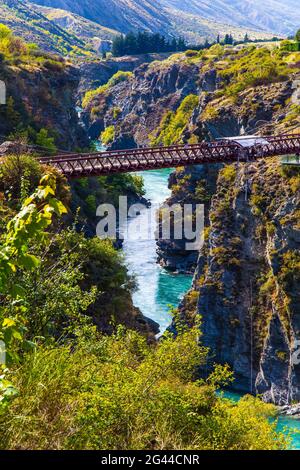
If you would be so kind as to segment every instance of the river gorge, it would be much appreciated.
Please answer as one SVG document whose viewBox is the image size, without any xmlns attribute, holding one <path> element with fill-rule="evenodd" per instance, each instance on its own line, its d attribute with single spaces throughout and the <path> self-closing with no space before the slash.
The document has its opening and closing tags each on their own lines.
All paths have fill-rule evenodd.
<svg viewBox="0 0 300 470">
<path fill-rule="evenodd" d="M 162 334 L 170 324 L 171 320 L 170 311 L 171 307 L 176 308 L 183 297 L 192 286 L 192 275 L 174 274 L 163 269 L 157 264 L 156 241 L 152 235 L 151 239 L 127 240 L 124 242 L 123 249 L 130 274 L 135 276 L 137 283 L 137 289 L 133 296 L 134 305 L 140 309 L 145 316 L 150 318 L 160 325 L 160 331 Z M 168 180 L 171 170 L 159 170 L 140 173 L 144 180 L 145 196 L 153 205 L 162 204 L 169 197 L 171 192 L 168 188 Z M 300 420 L 285 416 L 280 416 L 278 422 L 278 431 L 291 435 L 291 449 L 300 449 Z M 140 226 L 142 227 L 147 225 L 148 215 L 150 208 L 145 208 L 138 217 Z M 223 396 L 231 400 L 236 401 L 243 395 L 233 392 L 226 391 Z M 136 224 L 136 220 L 130 219 L 128 223 L 128 227 L 130 230 L 130 224 Z M 154 222 L 150 230 L 154 234 L 156 227 Z M 145 233 L 141 232 L 141 238 L 144 238 Z"/>
</svg>

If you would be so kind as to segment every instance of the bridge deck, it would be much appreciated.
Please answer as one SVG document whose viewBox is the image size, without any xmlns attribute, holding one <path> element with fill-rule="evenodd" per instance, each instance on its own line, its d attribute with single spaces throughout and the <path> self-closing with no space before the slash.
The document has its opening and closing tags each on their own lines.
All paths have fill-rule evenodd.
<svg viewBox="0 0 300 470">
<path fill-rule="evenodd" d="M 251 161 L 267 157 L 300 154 L 300 134 L 280 136 L 264 137 L 264 143 L 259 143 L 245 148 L 233 140 L 229 141 L 223 140 L 209 143 L 205 142 L 193 145 L 175 145 L 167 147 L 146 148 L 79 154 L 67 154 L 41 158 L 40 163 L 52 165 L 69 178 L 106 175 L 117 173 L 131 172 L 209 163 L 231 163 L 237 161 Z"/>
</svg>

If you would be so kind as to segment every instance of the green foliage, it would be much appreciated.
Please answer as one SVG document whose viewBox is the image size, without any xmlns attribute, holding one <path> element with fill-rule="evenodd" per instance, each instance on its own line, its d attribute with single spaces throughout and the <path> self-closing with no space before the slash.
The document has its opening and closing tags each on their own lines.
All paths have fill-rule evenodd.
<svg viewBox="0 0 300 470">
<path fill-rule="evenodd" d="M 113 118 L 116 119 L 118 118 L 121 113 L 121 109 L 117 107 L 114 107 L 113 110 Z"/>
<path fill-rule="evenodd" d="M 294 295 L 300 282 L 300 254 L 296 251 L 287 251 L 281 258 L 281 267 L 279 272 L 278 277 L 284 288 L 288 293 Z"/>
<path fill-rule="evenodd" d="M 255 215 L 261 215 L 264 211 L 268 202 L 263 190 L 258 184 L 254 183 L 252 187 L 252 191 L 250 199 L 250 203 L 253 208 L 253 211 Z"/>
<path fill-rule="evenodd" d="M 159 128 L 155 134 L 153 133 L 151 140 L 151 145 L 156 146 L 162 144 L 166 146 L 182 142 L 182 136 L 183 132 L 187 126 L 194 110 L 198 103 L 199 98 L 195 95 L 188 95 L 183 101 L 175 113 L 170 111 L 166 113 L 162 120 Z"/>
<path fill-rule="evenodd" d="M 97 203 L 96 198 L 94 194 L 89 194 L 86 199 L 85 201 L 87 205 L 87 209 L 90 216 L 95 216 L 97 207 Z"/>
<path fill-rule="evenodd" d="M 86 313 L 91 304 L 96 302 L 98 291 L 102 286 L 98 284 L 97 288 L 90 282 L 88 286 L 83 266 L 89 258 L 83 247 L 85 239 L 71 229 L 54 234 L 44 246 L 35 244 L 34 251 L 41 261 L 35 270 L 18 276 L 18 281 L 24 291 L 23 298 L 27 308 L 24 314 L 26 321 L 26 338 L 31 341 L 38 337 L 40 342 L 50 343 L 54 338 L 69 337 L 79 325 L 84 325 L 88 320 Z"/>
<path fill-rule="evenodd" d="M 0 23 L 0 51 L 7 63 L 11 63 L 18 66 L 20 62 L 25 62 L 28 69 L 33 65 L 42 65 L 44 64 L 49 65 L 49 68 L 53 67 L 60 68 L 64 66 L 64 60 L 61 56 L 57 56 L 53 54 L 41 51 L 37 45 L 33 43 L 26 43 L 22 38 L 15 35 L 13 33 L 6 25 Z M 61 38 L 45 30 L 41 27 L 37 27 L 38 31 L 43 34 L 47 34 L 49 40 L 55 48 L 65 56 L 73 47 L 69 44 L 68 47 L 69 51 L 64 47 L 63 43 L 66 44 Z M 82 56 L 87 52 L 82 49 L 76 52 Z"/>
<path fill-rule="evenodd" d="M 16 109 L 14 100 L 12 96 L 7 97 L 7 102 L 4 110 L 5 116 L 4 116 L 7 120 L 10 125 L 11 128 L 15 127 L 19 124 L 20 120 L 20 114 Z"/>
<path fill-rule="evenodd" d="M 19 280 L 23 273 L 32 272 L 39 267 L 40 259 L 31 251 L 31 244 L 37 244 L 44 245 L 48 237 L 46 230 L 50 225 L 54 214 L 59 216 L 66 212 L 65 207 L 55 197 L 56 182 L 54 178 L 45 176 L 41 181 L 37 191 L 25 201 L 20 212 L 8 223 L 7 230 L 0 247 L 0 288 L 2 303 L 0 309 L 0 339 L 5 342 L 7 366 L 12 366 L 20 361 L 20 351 L 26 349 L 29 345 L 25 338 L 26 326 L 25 316 L 26 312 L 26 303 L 24 299 L 25 290 Z M 0 380 L 0 390 L 2 397 L 1 403 L 6 406 L 6 400 L 10 395 L 10 385 L 6 383 L 4 374 Z"/>
<path fill-rule="evenodd" d="M 156 346 L 148 346 L 143 338 L 133 331 L 127 331 L 120 327 L 112 337 L 98 336 L 90 328 L 84 327 L 74 343 L 63 347 L 40 348 L 27 356 L 24 365 L 15 374 L 19 394 L 5 415 L 1 415 L 0 438 L 1 448 L 12 449 L 121 449 L 125 450 L 140 449 L 192 449 L 235 450 L 248 449 L 285 449 L 286 443 L 283 436 L 275 434 L 275 424 L 270 424 L 268 418 L 274 414 L 274 408 L 251 397 L 245 398 L 237 405 L 216 396 L 214 386 L 228 382 L 231 376 L 227 368 L 218 367 L 208 381 L 192 382 L 196 365 L 205 361 L 206 350 L 198 346 L 198 328 L 183 332 L 175 339 L 168 335 Z"/>
<path fill-rule="evenodd" d="M 236 169 L 234 165 L 227 165 L 221 170 L 220 174 L 220 178 L 224 179 L 227 182 L 233 183 L 235 181 L 237 172 L 236 173 Z"/>
<path fill-rule="evenodd" d="M 132 32 L 125 35 L 116 36 L 113 41 L 112 52 L 114 56 L 134 55 L 150 53 L 172 52 L 183 51 L 187 48 L 183 38 L 174 38 L 171 40 L 167 40 L 166 37 L 158 33 L 152 34 L 145 31 L 141 31 L 136 34 Z"/>
<path fill-rule="evenodd" d="M 101 133 L 101 138 L 100 136 L 101 142 L 105 145 L 107 145 L 113 142 L 115 137 L 115 128 L 113 125 L 108 127 Z"/>
<path fill-rule="evenodd" d="M 5 196 L 7 204 L 12 208 L 18 210 L 23 201 L 28 197 L 30 193 L 34 191 L 38 185 L 39 181 L 44 174 L 44 169 L 41 167 L 36 158 L 28 155 L 22 155 L 16 156 L 6 156 L 0 166 L 0 190 Z M 56 186 L 57 197 L 66 205 L 69 201 L 69 190 L 63 177 L 52 169 L 47 169 L 47 173 L 55 176 L 57 185 Z"/>
<path fill-rule="evenodd" d="M 113 176 L 105 177 L 100 179 L 101 183 L 105 185 L 106 189 L 111 195 L 112 199 L 115 200 L 115 196 L 125 194 L 141 197 L 145 195 L 145 193 L 143 177 L 135 174 L 130 174 L 126 174 L 112 175 Z"/>
<path fill-rule="evenodd" d="M 7 59 L 12 59 L 19 56 L 24 56 L 28 55 L 28 51 L 26 43 L 20 38 L 15 36 L 11 34 L 7 34 L 3 31 L 4 37 L 0 38 L 0 51 L 5 55 Z"/>
<path fill-rule="evenodd" d="M 134 73 L 130 72 L 119 71 L 111 77 L 107 83 L 97 88 L 97 89 L 86 92 L 86 93 L 83 99 L 82 104 L 83 108 L 85 108 L 90 104 L 93 99 L 100 95 L 104 93 L 111 88 L 121 82 L 129 80 L 133 75 L 133 74 Z"/>
<path fill-rule="evenodd" d="M 227 96 L 234 96 L 248 88 L 286 80 L 292 71 L 288 63 L 283 60 L 279 50 L 271 50 L 267 48 L 257 48 L 251 46 L 241 50 L 240 52 L 230 57 L 231 61 L 228 61 L 227 66 L 222 65 L 221 69 L 218 73 L 224 84 L 224 91 Z"/>
<path fill-rule="evenodd" d="M 42 128 L 37 134 L 36 137 L 36 145 L 42 148 L 43 149 L 47 150 L 51 153 L 55 153 L 57 150 L 57 148 L 55 144 L 55 140 L 53 137 L 49 137 L 47 129 Z"/>
</svg>

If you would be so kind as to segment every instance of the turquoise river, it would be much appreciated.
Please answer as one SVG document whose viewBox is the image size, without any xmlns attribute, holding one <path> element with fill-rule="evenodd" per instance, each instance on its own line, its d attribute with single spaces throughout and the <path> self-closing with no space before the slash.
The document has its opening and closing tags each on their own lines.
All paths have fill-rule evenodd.
<svg viewBox="0 0 300 470">
<path fill-rule="evenodd" d="M 144 237 L 143 229 L 153 235 L 156 228 L 155 220 L 152 220 L 152 224 L 149 228 L 148 222 L 150 209 L 145 208 L 140 211 L 140 215 L 129 220 L 128 227 L 130 232 L 130 226 L 134 224 L 134 230 L 138 224 L 141 228 L 138 234 L 142 233 L 139 239 L 129 239 L 125 241 L 124 246 L 125 257 L 131 273 L 135 275 L 138 286 L 137 290 L 134 295 L 134 304 L 148 317 L 160 324 L 161 332 L 165 330 L 170 323 L 170 306 L 176 307 L 184 295 L 189 289 L 192 283 L 192 277 L 185 275 L 178 275 L 169 273 L 157 265 L 156 242 L 153 236 Z M 171 170 L 160 170 L 158 171 L 150 171 L 141 173 L 144 179 L 146 194 L 146 198 L 150 200 L 153 205 L 162 204 L 170 194 L 168 187 L 168 177 Z M 300 449 L 300 420 L 296 420 L 288 417 L 280 417 L 278 423 L 278 430 L 292 434 L 292 449 Z M 226 392 L 225 396 L 235 401 L 241 397 L 236 394 Z"/>
</svg>

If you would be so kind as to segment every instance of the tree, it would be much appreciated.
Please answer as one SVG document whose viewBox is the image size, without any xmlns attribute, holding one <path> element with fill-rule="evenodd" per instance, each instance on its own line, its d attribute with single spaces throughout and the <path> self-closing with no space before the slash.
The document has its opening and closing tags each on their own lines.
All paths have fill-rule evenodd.
<svg viewBox="0 0 300 470">
<path fill-rule="evenodd" d="M 233 36 L 230 34 L 226 34 L 224 40 L 224 44 L 227 45 L 232 45 L 234 41 Z"/>
<path fill-rule="evenodd" d="M 178 41 L 177 48 L 177 50 L 181 52 L 185 50 L 186 48 L 186 46 L 184 38 L 180 37 Z"/>
<path fill-rule="evenodd" d="M 15 106 L 15 102 L 12 96 L 9 96 L 6 104 L 5 111 L 8 127 L 12 129 L 12 128 L 16 128 L 17 125 L 20 121 L 20 115 L 18 111 L 16 111 Z"/>
<path fill-rule="evenodd" d="M 207 38 L 206 37 L 204 45 L 204 49 L 206 49 L 210 47 L 210 44 Z"/>
<path fill-rule="evenodd" d="M 112 50 L 113 55 L 116 57 L 121 56 L 125 54 L 125 40 L 123 35 L 122 34 L 120 35 L 115 37 L 113 41 Z"/>
<path fill-rule="evenodd" d="M 186 50 L 187 48 L 184 38 L 173 38 L 168 41 L 165 36 L 158 33 L 152 34 L 145 31 L 140 31 L 136 34 L 131 32 L 125 36 L 121 35 L 115 37 L 113 41 L 112 52 L 114 56 L 118 56 L 139 54 L 182 51 Z"/>
<path fill-rule="evenodd" d="M 299 29 L 296 34 L 295 38 L 297 42 L 300 42 L 300 29 Z"/>
<path fill-rule="evenodd" d="M 36 144 L 40 147 L 50 151 L 51 153 L 56 151 L 57 149 L 54 138 L 53 137 L 49 137 L 47 129 L 42 128 L 37 134 L 36 139 Z"/>
</svg>

